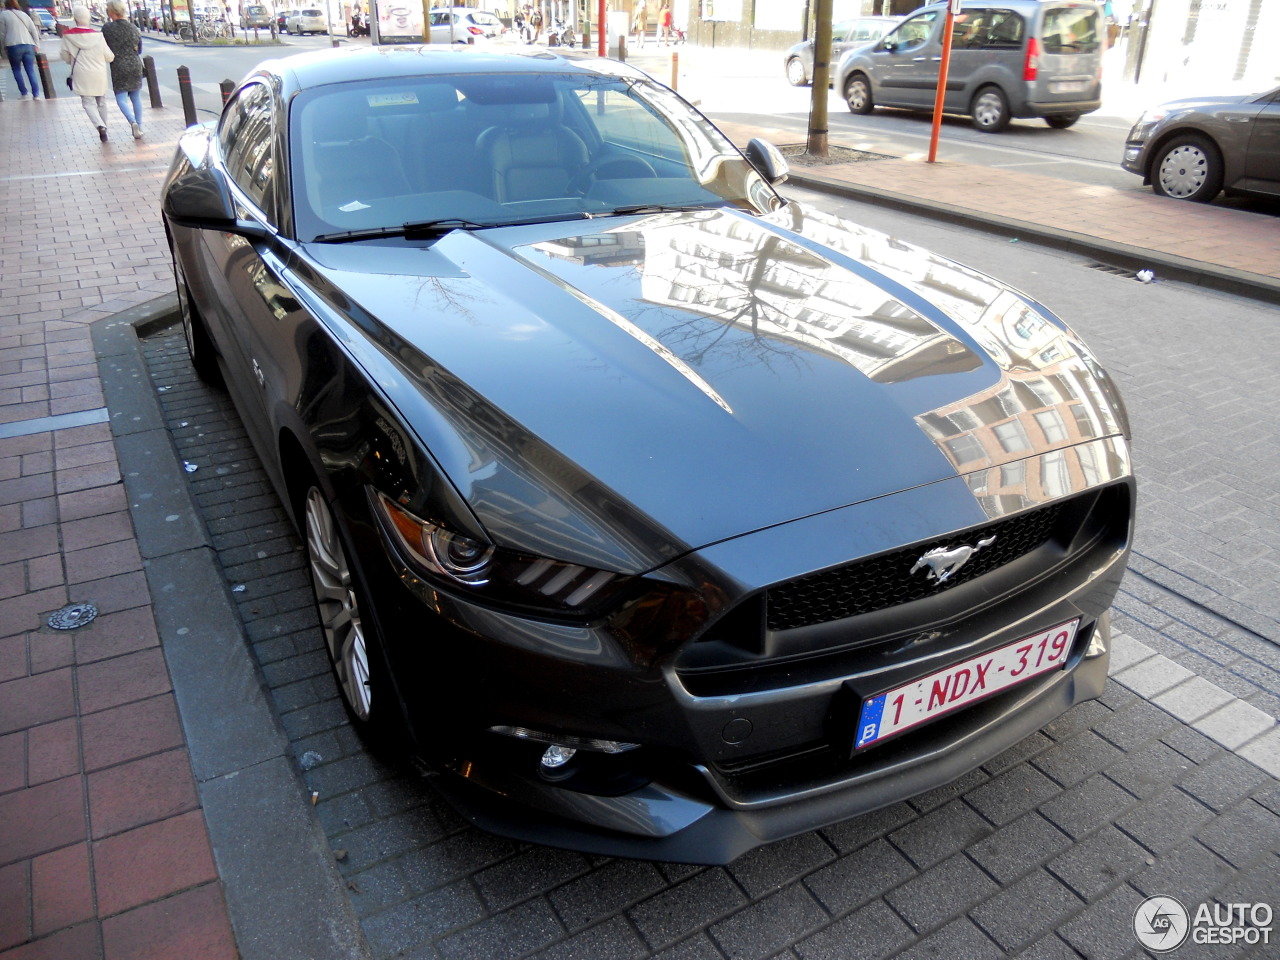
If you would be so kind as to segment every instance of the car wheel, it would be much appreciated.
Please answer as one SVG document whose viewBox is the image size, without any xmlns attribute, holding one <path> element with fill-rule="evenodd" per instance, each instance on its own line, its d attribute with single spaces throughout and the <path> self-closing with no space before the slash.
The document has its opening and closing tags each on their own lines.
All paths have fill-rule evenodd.
<svg viewBox="0 0 1280 960">
<path fill-rule="evenodd" d="M 1065 129 L 1074 125 L 1080 118 L 1081 114 L 1058 114 L 1056 115 L 1050 115 L 1043 118 L 1050 127 L 1057 129 Z"/>
<path fill-rule="evenodd" d="M 1004 95 L 997 87 L 989 86 L 979 91 L 972 102 L 970 112 L 974 127 L 983 132 L 994 133 L 1000 132 L 1007 128 L 1011 119 L 1007 100 Z"/>
<path fill-rule="evenodd" d="M 790 84 L 794 86 L 805 86 L 809 82 L 803 62 L 797 57 L 793 57 L 787 61 L 785 70 L 787 79 Z"/>
<path fill-rule="evenodd" d="M 191 364 L 201 380 L 212 385 L 221 385 L 223 380 L 211 339 L 200 315 L 192 300 L 182 267 L 175 253 L 171 253 L 180 316 Z"/>
<path fill-rule="evenodd" d="M 851 113 L 863 115 L 869 114 L 874 107 L 871 88 L 869 80 L 863 74 L 855 74 L 847 82 L 845 88 L 845 98 Z"/>
<path fill-rule="evenodd" d="M 345 707 L 359 729 L 366 733 L 372 732 L 389 705 L 379 702 L 384 691 L 375 681 L 369 638 L 371 626 L 362 615 L 362 590 L 352 569 L 337 521 L 325 495 L 312 482 L 302 500 L 303 527 L 308 566 L 326 649 Z"/>
<path fill-rule="evenodd" d="M 1151 178 L 1154 191 L 1159 195 L 1196 202 L 1209 202 L 1220 192 L 1223 180 L 1223 168 L 1220 153 L 1212 142 L 1200 136 L 1187 134 L 1168 142 L 1156 156 L 1151 169 Z"/>
</svg>

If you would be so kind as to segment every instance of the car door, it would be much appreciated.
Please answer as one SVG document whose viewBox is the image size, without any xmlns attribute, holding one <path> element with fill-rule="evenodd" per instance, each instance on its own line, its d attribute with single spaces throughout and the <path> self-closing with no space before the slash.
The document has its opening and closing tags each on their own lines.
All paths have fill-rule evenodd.
<svg viewBox="0 0 1280 960">
<path fill-rule="evenodd" d="M 1253 128 L 1249 138 L 1244 170 L 1244 180 L 1240 185 L 1246 189 L 1280 196 L 1280 90 L 1273 92 L 1269 101 L 1265 102 L 1253 122 Z"/>
<path fill-rule="evenodd" d="M 253 82 L 242 88 L 224 110 L 218 133 L 220 159 L 228 180 L 237 219 L 261 226 L 266 236 L 260 238 L 233 231 L 203 231 L 212 267 L 211 273 L 221 304 L 221 324 L 226 335 L 218 340 L 225 361 L 233 370 L 228 382 L 251 437 L 260 450 L 274 450 L 270 411 L 286 377 L 280 357 L 279 326 L 300 308 L 284 279 L 288 250 L 278 238 L 282 172 L 278 163 L 276 125 L 284 120 L 277 115 L 274 94 L 265 83 Z"/>
<path fill-rule="evenodd" d="M 905 106 L 928 106 L 933 102 L 941 60 L 940 27 L 942 20 L 938 11 L 932 10 L 909 18 L 877 44 L 871 55 L 873 66 L 873 96 L 877 103 Z"/>
</svg>

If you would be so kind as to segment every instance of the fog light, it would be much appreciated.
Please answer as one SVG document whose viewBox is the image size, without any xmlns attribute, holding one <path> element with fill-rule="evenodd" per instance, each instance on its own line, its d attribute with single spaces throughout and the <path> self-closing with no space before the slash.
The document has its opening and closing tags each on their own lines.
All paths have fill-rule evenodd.
<svg viewBox="0 0 1280 960">
<path fill-rule="evenodd" d="M 634 743 L 586 738 L 563 734 L 551 734 L 517 726 L 498 725 L 490 727 L 489 732 L 531 741 L 550 744 L 567 748 L 570 756 L 578 749 L 607 754 L 615 754 L 637 749 L 639 745 Z"/>
<path fill-rule="evenodd" d="M 576 749 L 554 744 L 547 748 L 542 757 L 540 762 L 543 767 L 549 769 L 558 769 L 568 763 L 576 753 Z"/>
</svg>

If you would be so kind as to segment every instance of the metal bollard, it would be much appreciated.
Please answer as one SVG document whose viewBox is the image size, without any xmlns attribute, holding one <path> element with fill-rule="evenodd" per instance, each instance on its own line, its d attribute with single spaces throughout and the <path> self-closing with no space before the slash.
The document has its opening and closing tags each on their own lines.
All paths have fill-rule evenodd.
<svg viewBox="0 0 1280 960">
<path fill-rule="evenodd" d="M 195 109 L 193 89 L 192 89 L 189 69 L 184 65 L 177 68 L 178 81 L 181 100 L 182 102 L 185 122 L 188 127 L 194 125 L 198 122 Z"/>
<path fill-rule="evenodd" d="M 43 53 L 38 52 L 36 55 L 36 62 L 39 75 L 44 93 L 46 99 L 53 99 L 57 97 L 56 89 L 53 83 L 49 67 L 47 56 Z"/>
<path fill-rule="evenodd" d="M 339 47 L 340 41 L 336 38 L 331 37 L 331 46 L 335 49 Z"/>
<path fill-rule="evenodd" d="M 222 103 L 224 107 L 230 98 L 235 86 L 235 82 L 229 79 L 225 79 L 219 83 Z"/>
<path fill-rule="evenodd" d="M 671 63 L 671 82 L 670 86 L 673 91 L 677 90 L 678 83 L 679 63 L 679 55 L 677 51 L 673 51 Z"/>
<path fill-rule="evenodd" d="M 148 55 L 143 57 L 144 70 L 152 108 L 159 109 L 163 107 L 161 95 L 153 57 Z"/>
<path fill-rule="evenodd" d="M 617 51 L 616 59 L 624 63 L 626 62 L 626 36 L 621 34 L 618 38 Z"/>
</svg>

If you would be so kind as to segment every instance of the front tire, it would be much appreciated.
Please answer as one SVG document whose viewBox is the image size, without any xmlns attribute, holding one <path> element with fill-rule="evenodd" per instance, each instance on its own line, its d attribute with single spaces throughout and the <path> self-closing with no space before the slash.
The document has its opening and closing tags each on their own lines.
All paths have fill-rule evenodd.
<svg viewBox="0 0 1280 960">
<path fill-rule="evenodd" d="M 789 83 L 793 86 L 801 87 L 808 85 L 809 81 L 803 62 L 797 57 L 792 57 L 787 61 L 785 69 L 786 77 Z"/>
<path fill-rule="evenodd" d="M 1164 145 L 1154 159 L 1151 170 L 1152 189 L 1160 196 L 1203 203 L 1214 199 L 1221 190 L 1223 179 L 1223 166 L 1220 153 L 1214 144 L 1206 138 L 1192 134 L 1185 134 L 1174 139 Z"/>
<path fill-rule="evenodd" d="M 844 93 L 846 101 L 851 112 L 858 115 L 870 114 L 874 106 L 870 81 L 863 74 L 854 74 L 846 84 Z"/>
<path fill-rule="evenodd" d="M 989 86 L 979 91 L 972 102 L 970 111 L 973 126 L 980 131 L 990 133 L 997 133 L 1006 129 L 1011 119 L 1009 106 L 1006 97 L 997 87 Z"/>
<path fill-rule="evenodd" d="M 1057 129 L 1066 129 L 1074 125 L 1080 118 L 1081 114 L 1058 114 L 1056 115 L 1050 115 L 1043 118 L 1048 126 Z"/>
</svg>

